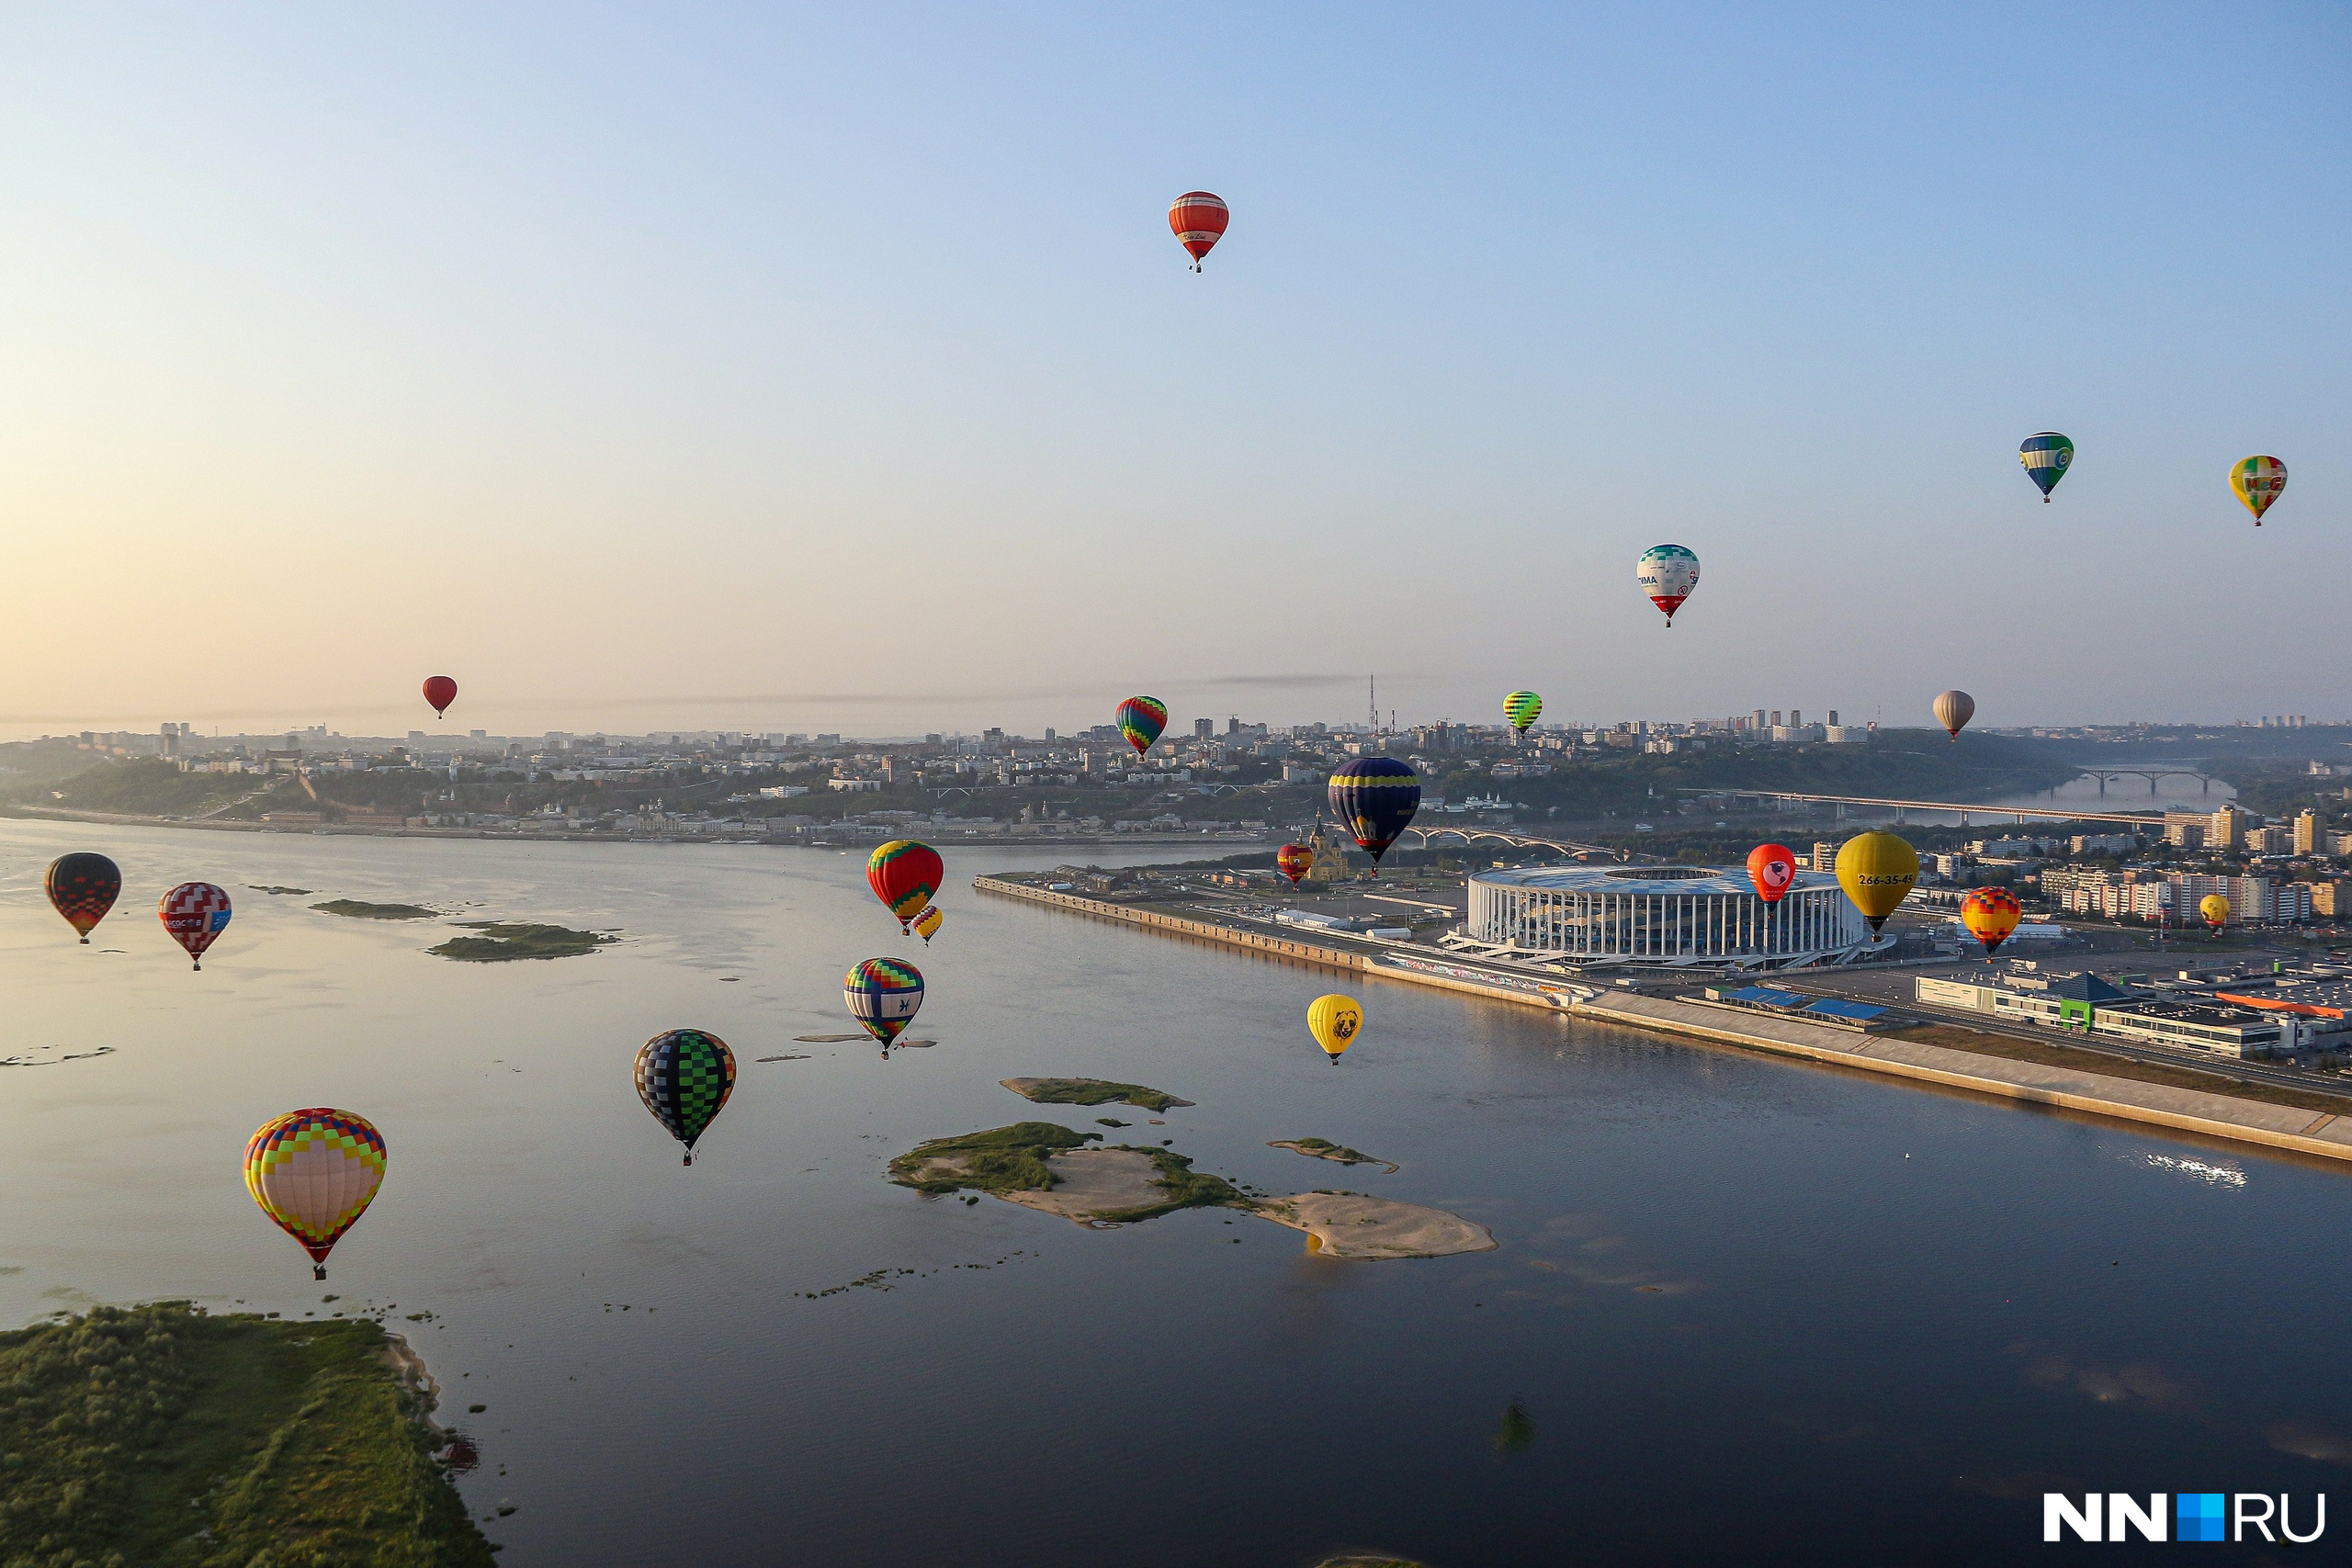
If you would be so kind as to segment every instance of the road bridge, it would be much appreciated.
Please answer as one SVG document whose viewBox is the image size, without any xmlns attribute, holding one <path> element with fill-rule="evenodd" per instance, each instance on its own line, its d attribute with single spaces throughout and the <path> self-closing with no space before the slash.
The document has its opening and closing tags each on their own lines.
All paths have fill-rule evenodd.
<svg viewBox="0 0 2352 1568">
<path fill-rule="evenodd" d="M 1599 855 L 1613 860 L 1630 859 L 1626 852 L 1611 846 L 1473 828 L 1407 828 L 1397 838 L 1400 844 L 1410 839 L 1422 850 L 1433 848 L 1439 840 L 1449 838 L 1459 840 L 1465 847 L 1484 840 L 1514 849 L 1544 848 L 1573 855 Z"/>
<path fill-rule="evenodd" d="M 1742 789 L 1726 791 L 1689 791 L 1693 794 L 1730 795 L 1764 800 L 1792 801 L 1893 809 L 1899 823 L 1909 810 L 1958 813 L 1962 826 L 1970 825 L 1972 817 L 1996 818 L 2006 817 L 2018 823 L 2028 820 L 2086 821 L 2164 829 L 2164 814 L 2126 814 L 1986 804 L 1842 795 L 1809 793 Z"/>
</svg>

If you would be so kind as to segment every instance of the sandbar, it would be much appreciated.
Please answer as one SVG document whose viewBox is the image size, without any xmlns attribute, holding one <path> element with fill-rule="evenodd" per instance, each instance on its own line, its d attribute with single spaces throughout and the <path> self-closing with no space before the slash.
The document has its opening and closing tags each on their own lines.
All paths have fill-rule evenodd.
<svg viewBox="0 0 2352 1568">
<path fill-rule="evenodd" d="M 1122 1102 L 1155 1112 L 1172 1107 L 1192 1107 L 1196 1103 L 1148 1087 L 1086 1077 L 1017 1077 L 1000 1080 L 1001 1086 L 1034 1102 L 1091 1106 Z"/>
<path fill-rule="evenodd" d="M 1346 1165 L 1367 1164 L 1385 1167 L 1385 1173 L 1394 1174 L 1400 1168 L 1397 1165 L 1319 1138 L 1272 1141 L 1268 1146 Z"/>
<path fill-rule="evenodd" d="M 1449 1256 L 1497 1249 L 1498 1245 L 1487 1228 L 1442 1210 L 1351 1192 L 1309 1192 L 1257 1201 L 1253 1210 L 1259 1216 L 1308 1234 L 1310 1252 L 1331 1258 L 1373 1260 Z"/>
</svg>

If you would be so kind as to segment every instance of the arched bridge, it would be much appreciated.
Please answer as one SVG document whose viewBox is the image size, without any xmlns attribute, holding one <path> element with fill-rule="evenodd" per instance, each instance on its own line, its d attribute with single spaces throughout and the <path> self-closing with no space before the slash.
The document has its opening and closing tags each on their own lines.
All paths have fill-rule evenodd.
<svg viewBox="0 0 2352 1568">
<path fill-rule="evenodd" d="M 1476 829 L 1449 827 L 1445 828 L 1408 828 L 1398 836 L 1397 843 L 1415 839 L 1417 847 L 1426 850 L 1435 847 L 1440 840 L 1450 838 L 1460 841 L 1466 848 L 1478 841 L 1489 841 L 1514 849 L 1544 848 L 1573 855 L 1600 855 L 1615 861 L 1630 858 L 1626 852 L 1610 846 Z"/>
</svg>

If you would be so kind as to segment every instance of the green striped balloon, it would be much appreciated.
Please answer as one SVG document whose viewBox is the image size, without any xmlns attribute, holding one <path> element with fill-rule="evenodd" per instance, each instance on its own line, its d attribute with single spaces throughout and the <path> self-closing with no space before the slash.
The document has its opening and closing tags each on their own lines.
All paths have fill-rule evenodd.
<svg viewBox="0 0 2352 1568">
<path fill-rule="evenodd" d="M 1507 718 L 1518 732 L 1523 734 L 1540 716 L 1543 707 L 1543 699 L 1533 691 L 1520 690 L 1510 693 L 1504 700 L 1503 710 Z"/>
</svg>

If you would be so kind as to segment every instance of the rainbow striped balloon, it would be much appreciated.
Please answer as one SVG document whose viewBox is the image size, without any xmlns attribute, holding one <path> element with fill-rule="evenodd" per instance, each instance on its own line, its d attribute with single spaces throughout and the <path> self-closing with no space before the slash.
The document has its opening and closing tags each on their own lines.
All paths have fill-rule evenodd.
<svg viewBox="0 0 2352 1568">
<path fill-rule="evenodd" d="M 1504 699 L 1503 709 L 1507 718 L 1517 731 L 1522 734 L 1538 720 L 1543 709 L 1543 699 L 1533 691 L 1520 690 L 1510 693 Z"/>
<path fill-rule="evenodd" d="M 1123 735 L 1139 754 L 1147 753 L 1164 730 L 1169 717 L 1168 706 L 1157 698 L 1146 695 L 1136 695 L 1121 704 L 1116 713 L 1116 723 Z"/>
</svg>

